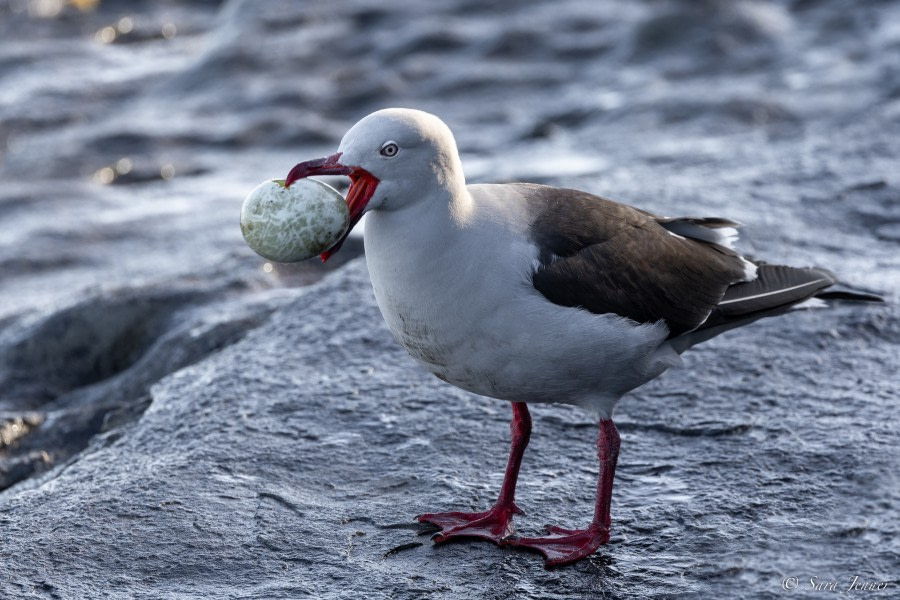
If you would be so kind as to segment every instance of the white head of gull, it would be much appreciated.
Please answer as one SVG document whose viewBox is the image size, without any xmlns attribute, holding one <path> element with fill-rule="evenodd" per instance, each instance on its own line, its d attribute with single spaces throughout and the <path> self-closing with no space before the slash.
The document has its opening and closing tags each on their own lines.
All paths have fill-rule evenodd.
<svg viewBox="0 0 900 600">
<path fill-rule="evenodd" d="M 336 155 L 297 164 L 287 176 L 287 184 L 311 175 L 347 174 L 353 180 L 347 197 L 352 227 L 368 212 L 364 238 L 368 267 L 378 306 L 394 338 L 426 369 L 444 381 L 474 393 L 512 402 L 512 448 L 498 500 L 488 511 L 474 513 L 452 512 L 423 514 L 418 520 L 439 526 L 436 543 L 459 537 L 476 537 L 542 552 L 551 566 L 570 563 L 590 555 L 609 540 L 611 493 L 620 439 L 611 417 L 619 398 L 678 364 L 683 351 L 724 331 L 776 314 L 813 297 L 878 301 L 870 295 L 825 291 L 837 281 L 828 270 L 765 264 L 745 258 L 732 248 L 738 224 L 721 218 L 666 218 L 580 191 L 532 184 L 466 185 L 454 137 L 440 118 L 415 109 L 381 109 L 361 120 L 344 137 Z M 548 527 L 547 537 L 516 537 L 512 517 L 521 512 L 514 501 L 517 476 L 532 428 L 527 403 L 579 404 L 599 419 L 598 451 L 600 470 L 593 521 L 583 530 Z M 339 249 L 343 239 L 321 256 L 326 259 Z"/>
</svg>

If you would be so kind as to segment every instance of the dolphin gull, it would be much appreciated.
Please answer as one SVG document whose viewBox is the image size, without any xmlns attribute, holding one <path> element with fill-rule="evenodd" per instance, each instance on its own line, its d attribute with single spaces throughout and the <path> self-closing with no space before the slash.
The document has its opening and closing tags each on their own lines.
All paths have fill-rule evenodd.
<svg viewBox="0 0 900 600">
<path fill-rule="evenodd" d="M 384 109 L 365 117 L 348 131 L 334 156 L 298 163 L 287 176 L 287 185 L 310 175 L 347 175 L 352 181 L 347 197 L 351 228 L 368 212 L 364 235 L 365 253 L 377 304 L 394 338 L 426 369 L 444 381 L 474 393 L 512 402 L 512 447 L 498 501 L 486 511 L 429 513 L 418 518 L 439 527 L 435 542 L 470 536 L 542 552 L 549 566 L 571 563 L 590 555 L 609 540 L 611 494 L 620 441 L 612 416 L 619 398 L 678 364 L 683 351 L 720 333 L 784 311 L 811 298 L 879 301 L 877 296 L 828 289 L 837 282 L 830 271 L 769 264 L 743 256 L 733 248 L 738 223 L 720 218 L 665 218 L 585 192 L 524 183 L 467 186 L 453 134 L 438 117 L 412 109 Z M 515 502 L 516 481 L 532 427 L 527 403 L 567 403 L 585 407 L 600 420 L 597 447 L 600 466 L 593 519 L 585 529 L 573 530 L 550 526 L 544 537 L 517 537 L 511 519 L 521 512 Z M 324 261 L 338 250 L 343 239 L 321 255 Z"/>
</svg>

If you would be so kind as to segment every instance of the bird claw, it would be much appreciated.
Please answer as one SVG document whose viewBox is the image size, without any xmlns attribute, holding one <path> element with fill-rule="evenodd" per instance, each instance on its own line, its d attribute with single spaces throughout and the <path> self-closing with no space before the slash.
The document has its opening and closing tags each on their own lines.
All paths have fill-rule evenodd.
<svg viewBox="0 0 900 600">
<path fill-rule="evenodd" d="M 503 506 L 495 506 L 487 511 L 472 513 L 456 512 L 434 513 L 424 514 L 417 517 L 417 521 L 431 523 L 442 529 L 431 537 L 437 545 L 452 539 L 470 537 L 489 540 L 499 544 L 506 538 L 514 534 L 514 526 L 512 520 L 513 514 L 525 514 L 514 503 Z"/>
<path fill-rule="evenodd" d="M 592 554 L 609 540 L 609 529 L 592 526 L 584 530 L 571 530 L 553 526 L 545 526 L 550 536 L 533 538 L 514 536 L 510 536 L 501 541 L 501 545 L 525 548 L 537 551 L 544 555 L 548 567 L 559 566 L 573 563 Z"/>
</svg>

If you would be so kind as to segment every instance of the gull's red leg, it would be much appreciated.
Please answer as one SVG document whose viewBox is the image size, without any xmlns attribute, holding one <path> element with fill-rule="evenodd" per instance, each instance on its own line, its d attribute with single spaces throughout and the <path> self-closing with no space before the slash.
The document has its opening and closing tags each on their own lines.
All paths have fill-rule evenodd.
<svg viewBox="0 0 900 600">
<path fill-rule="evenodd" d="M 523 402 L 512 402 L 513 417 L 510 426 L 512 440 L 511 449 L 501 490 L 496 502 L 488 511 L 474 513 L 454 512 L 424 514 L 418 517 L 418 521 L 431 523 L 440 527 L 441 531 L 432 538 L 437 543 L 461 537 L 473 537 L 487 539 L 498 543 L 504 538 L 514 533 L 512 518 L 513 514 L 524 514 L 514 503 L 515 489 L 523 455 L 530 438 L 532 424 L 527 405 Z"/>
<path fill-rule="evenodd" d="M 611 523 L 610 514 L 611 496 L 615 470 L 620 444 L 620 440 L 616 427 L 611 419 L 600 420 L 597 445 L 600 468 L 595 509 L 593 519 L 586 530 L 570 530 L 552 526 L 546 526 L 549 536 L 533 538 L 512 537 L 503 541 L 503 545 L 509 545 L 534 549 L 545 555 L 547 566 L 556 566 L 573 563 L 594 553 L 598 548 L 609 540 Z"/>
</svg>

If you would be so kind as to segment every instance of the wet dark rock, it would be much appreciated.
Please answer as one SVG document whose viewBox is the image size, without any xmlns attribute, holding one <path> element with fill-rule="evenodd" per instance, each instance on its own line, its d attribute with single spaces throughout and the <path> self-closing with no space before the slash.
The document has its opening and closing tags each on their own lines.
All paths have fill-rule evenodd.
<svg viewBox="0 0 900 600">
<path fill-rule="evenodd" d="M 4 551 L 34 559 L 16 563 L 16 571 L 0 571 L 11 593 L 42 580 L 80 595 L 90 586 L 113 587 L 128 580 L 131 591 L 147 594 L 185 579 L 204 594 L 226 589 L 270 597 L 384 592 L 411 598 L 424 592 L 502 598 L 512 589 L 531 596 L 564 593 L 569 597 L 593 597 L 599 588 L 617 596 L 633 588 L 684 593 L 780 584 L 758 545 L 799 544 L 821 555 L 839 551 L 845 569 L 879 572 L 890 563 L 887 540 L 898 532 L 875 503 L 892 489 L 881 476 L 894 459 L 889 447 L 863 441 L 890 439 L 892 426 L 878 417 L 881 405 L 873 400 L 893 387 L 882 377 L 871 378 L 862 394 L 848 381 L 838 406 L 820 380 L 853 355 L 857 371 L 881 372 L 871 348 L 853 343 L 852 334 L 831 342 L 824 353 L 808 348 L 807 338 L 856 309 L 825 311 L 781 323 L 773 319 L 689 355 L 693 369 L 673 372 L 627 399 L 619 416 L 624 449 L 617 486 L 613 542 L 598 555 L 570 569 L 545 572 L 537 557 L 476 542 L 433 547 L 427 537 L 430 529 L 413 523 L 413 515 L 435 508 L 475 509 L 492 501 L 505 458 L 507 408 L 501 403 L 464 394 L 421 372 L 390 338 L 374 305 L 363 262 L 355 261 L 307 291 L 299 290 L 264 323 L 233 345 L 156 383 L 140 420 L 95 437 L 77 460 L 0 494 Z M 521 531 L 534 532 L 547 520 L 573 525 L 589 518 L 594 477 L 592 421 L 575 408 L 536 407 L 536 428 L 521 484 L 520 499 L 529 515 L 519 519 Z M 738 382 L 732 370 L 765 358 L 778 360 L 776 369 L 753 386 Z M 742 397 L 751 386 L 777 402 L 763 412 L 753 411 Z M 874 517 L 879 523 L 857 537 L 840 534 Z M 41 576 L 47 572 L 72 574 L 65 584 Z M 831 550 L 834 535 L 842 536 L 840 550 Z M 852 558 L 865 547 L 865 564 Z M 777 349 L 763 342 L 780 336 Z M 815 378 L 796 378 L 813 369 Z M 686 402 L 696 390 L 704 397 Z"/>
<path fill-rule="evenodd" d="M 669 73 L 694 74 L 728 68 L 761 68 L 774 59 L 783 33 L 790 28 L 790 16 L 775 3 L 685 2 L 668 3 L 673 7 L 650 17 L 636 29 L 633 44 L 633 58 L 639 61 L 658 61 Z"/>
<path fill-rule="evenodd" d="M 508 1 L 267 3 L 244 1 L 184 3 L 106 0 L 90 13 L 65 2 L 59 18 L 30 17 L 38 3 L 0 3 L 0 179 L 0 598 L 38 597 L 413 598 L 781 597 L 783 578 L 889 581 L 896 571 L 898 485 L 896 375 L 900 368 L 898 156 L 897 3 L 829 0 L 721 2 Z M 327 263 L 271 264 L 253 255 L 240 238 L 237 217 L 242 199 L 260 180 L 281 176 L 298 161 L 334 152 L 342 133 L 364 114 L 387 105 L 413 106 L 438 113 L 453 127 L 472 181 L 529 180 L 585 189 L 659 213 L 728 217 L 745 223 L 741 248 L 764 259 L 830 267 L 850 286 L 885 294 L 888 304 L 796 312 L 724 335 L 689 352 L 680 368 L 626 397 L 616 415 L 623 441 L 614 497 L 612 542 L 593 557 L 570 568 L 546 572 L 539 557 L 475 541 L 435 547 L 414 516 L 429 510 L 486 508 L 494 499 L 506 459 L 509 406 L 461 392 L 422 372 L 390 338 L 374 304 L 357 237 Z M 534 408 L 535 430 L 520 479 L 518 531 L 534 535 L 544 523 L 582 526 L 591 514 L 596 474 L 593 421 L 566 405 Z M 95 33 L 132 17 L 132 31 L 102 45 Z M 172 40 L 161 35 L 167 22 L 177 26 Z"/>
<path fill-rule="evenodd" d="M 0 490 L 33 473 L 22 465 L 43 466 L 34 462 L 35 455 L 48 465 L 61 464 L 84 449 L 98 433 L 114 430 L 138 419 L 149 404 L 147 397 L 151 386 L 165 376 L 234 343 L 263 321 L 278 304 L 277 298 L 235 299 L 242 287 L 229 285 L 203 290 L 194 285 L 180 289 L 124 289 L 99 298 L 91 297 L 30 324 L 9 327 L 0 338 L 0 385 L 5 390 L 0 409 L 37 412 L 15 414 L 0 435 Z"/>
</svg>

